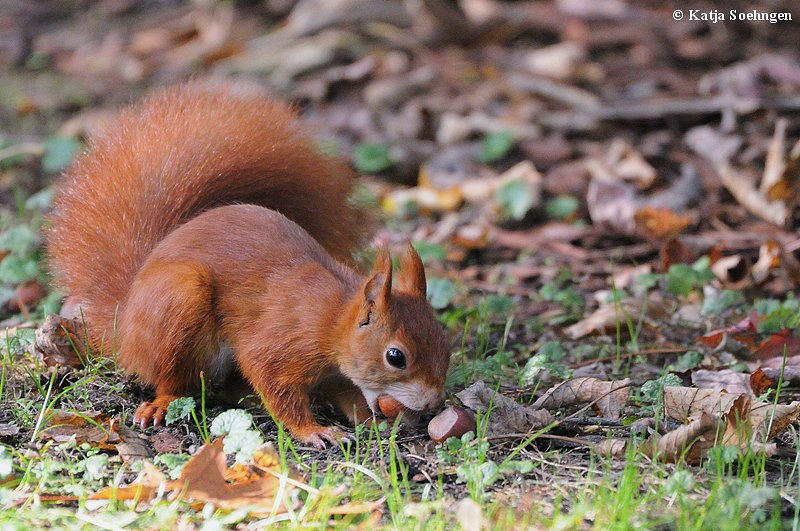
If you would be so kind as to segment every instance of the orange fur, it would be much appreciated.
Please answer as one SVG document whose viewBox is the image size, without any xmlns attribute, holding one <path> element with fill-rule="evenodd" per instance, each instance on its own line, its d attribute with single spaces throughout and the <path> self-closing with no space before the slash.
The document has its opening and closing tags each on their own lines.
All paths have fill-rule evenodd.
<svg viewBox="0 0 800 531">
<path fill-rule="evenodd" d="M 319 446 L 343 437 L 337 429 L 319 425 L 311 415 L 309 394 L 317 388 L 330 395 L 331 382 L 348 381 L 332 399 L 351 420 L 360 421 L 382 391 L 400 393 L 412 409 L 434 408 L 441 401 L 448 362 L 447 343 L 425 298 L 424 270 L 413 248 L 406 251 L 394 289 L 389 254 L 381 254 L 371 274 L 365 278 L 350 267 L 352 250 L 364 239 L 367 216 L 346 202 L 352 185 L 352 175 L 340 162 L 317 153 L 297 125 L 293 113 L 246 85 L 192 83 L 156 92 L 121 115 L 63 177 L 45 237 L 56 284 L 82 304 L 94 346 L 110 351 L 116 346 L 122 366 L 156 389 L 156 400 L 141 405 L 135 417 L 140 424 L 159 422 L 170 399 L 197 391 L 201 371 L 208 382 L 222 382 L 234 371 L 241 374 L 263 398 L 266 406 L 297 438 Z M 401 369 L 387 363 L 386 351 L 397 347 L 405 352 L 407 366 Z"/>
</svg>

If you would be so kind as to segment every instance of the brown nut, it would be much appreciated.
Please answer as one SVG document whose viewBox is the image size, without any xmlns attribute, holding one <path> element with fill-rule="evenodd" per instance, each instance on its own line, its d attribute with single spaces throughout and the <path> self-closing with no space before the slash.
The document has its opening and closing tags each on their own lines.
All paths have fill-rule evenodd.
<svg viewBox="0 0 800 531">
<path fill-rule="evenodd" d="M 441 443 L 451 437 L 460 437 L 464 434 L 470 431 L 475 431 L 476 427 L 474 416 L 468 411 L 460 407 L 450 406 L 442 411 L 431 420 L 428 425 L 428 433 L 431 439 L 437 443 Z"/>
<path fill-rule="evenodd" d="M 405 406 L 401 403 L 389 395 L 380 395 L 377 400 L 380 411 L 388 418 L 395 418 L 402 412 L 406 410 Z"/>
</svg>

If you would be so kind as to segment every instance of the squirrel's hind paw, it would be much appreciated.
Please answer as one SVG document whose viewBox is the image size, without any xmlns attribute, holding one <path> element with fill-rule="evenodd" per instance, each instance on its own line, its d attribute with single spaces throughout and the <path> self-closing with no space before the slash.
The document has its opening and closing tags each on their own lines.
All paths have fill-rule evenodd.
<svg viewBox="0 0 800 531">
<path fill-rule="evenodd" d="M 311 445 L 318 449 L 322 450 L 327 448 L 329 443 L 334 447 L 342 443 L 348 444 L 352 441 L 352 437 L 342 430 L 334 426 L 328 427 L 316 426 L 303 436 L 297 438 L 302 441 Z"/>
<path fill-rule="evenodd" d="M 180 397 L 169 395 L 159 395 L 151 402 L 144 401 L 139 405 L 134 414 L 134 419 L 133 424 L 143 430 L 150 425 L 156 427 L 160 427 L 163 423 L 170 402 Z"/>
</svg>

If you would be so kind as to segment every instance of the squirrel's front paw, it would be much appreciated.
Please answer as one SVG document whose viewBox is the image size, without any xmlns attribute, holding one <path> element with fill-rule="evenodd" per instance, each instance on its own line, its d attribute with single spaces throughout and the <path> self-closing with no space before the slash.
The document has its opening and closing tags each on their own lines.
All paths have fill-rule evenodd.
<svg viewBox="0 0 800 531">
<path fill-rule="evenodd" d="M 352 441 L 351 436 L 342 430 L 333 426 L 330 427 L 316 426 L 309 429 L 308 431 L 298 438 L 303 442 L 310 444 L 316 448 L 321 450 L 326 448 L 329 442 L 332 446 L 337 446 L 340 442 L 345 443 L 349 443 Z"/>
<path fill-rule="evenodd" d="M 170 402 L 180 397 L 169 395 L 162 395 L 157 397 L 151 402 L 142 402 L 138 407 L 134 414 L 134 425 L 143 429 L 152 424 L 155 428 L 162 425 Z"/>
</svg>

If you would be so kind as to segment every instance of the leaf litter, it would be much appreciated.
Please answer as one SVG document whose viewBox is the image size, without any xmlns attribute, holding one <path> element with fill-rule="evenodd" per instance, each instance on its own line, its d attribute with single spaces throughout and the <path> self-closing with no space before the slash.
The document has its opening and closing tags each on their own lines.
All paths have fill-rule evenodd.
<svg viewBox="0 0 800 531">
<path fill-rule="evenodd" d="M 19 211 L 10 183 L 40 183 L 81 147 L 77 137 L 96 128 L 118 103 L 151 83 L 193 75 L 258 77 L 276 94 L 292 94 L 307 121 L 365 174 L 364 187 L 390 219 L 375 241 L 390 245 L 408 238 L 437 248 L 427 266 L 432 296 L 442 320 L 464 337 L 449 390 L 477 412 L 485 415 L 493 452 L 503 453 L 511 435 L 520 441 L 553 423 L 553 434 L 621 457 L 634 442 L 651 458 L 698 463 L 720 444 L 782 456 L 775 430 L 795 422 L 798 375 L 797 311 L 791 295 L 800 283 L 797 195 L 799 165 L 796 27 L 782 26 L 768 38 L 757 24 L 728 25 L 723 35 L 707 25 L 678 23 L 653 6 L 610 2 L 373 2 L 264 2 L 258 6 L 196 4 L 150 11 L 131 5 L 64 17 L 44 3 L 34 18 L 20 5 L 1 37 L 23 45 L 4 47 L 0 59 L 20 76 L 22 91 L 3 85 L 10 102 L 0 110 L 4 118 L 59 115 L 65 126 L 10 134 L 13 149 L 37 164 L 9 162 L 12 174 L 0 184 L 4 210 Z M 125 444 L 121 414 L 140 390 L 126 383 L 123 392 L 91 389 L 93 401 L 121 416 L 43 427 L 40 436 L 80 440 L 113 454 Z M 80 324 L 65 328 L 57 320 L 32 349 L 49 366 L 55 392 L 81 379 Z M 27 286 L 44 286 L 32 247 L 3 238 L 1 277 L 10 294 Z M 620 419 L 652 420 L 654 402 L 642 390 L 666 371 L 683 385 L 662 386 L 663 417 L 642 431 L 644 442 L 625 434 Z M 7 313 L 7 343 L 17 355 L 31 351 L 25 321 L 39 318 L 36 297 L 18 297 L 22 317 Z M 422 434 L 405 431 L 399 450 L 433 481 L 443 470 Z M 17 445 L 30 439 L 33 429 L 12 416 L 10 406 L 0 413 L 1 440 Z M 182 451 L 200 448 L 200 440 L 164 430 L 144 444 Z M 11 403 L 38 393 L 19 363 L 10 373 Z M 568 441 L 550 438 L 519 451 L 532 460 Z M 559 342 L 564 357 L 544 360 L 522 372 L 546 343 Z M 475 522 L 473 507 L 464 503 L 462 520 Z M 754 311 L 762 299 L 783 305 Z M 262 420 L 258 427 L 271 437 L 275 427 Z M 444 487 L 460 495 L 458 483 L 447 480 Z M 19 68 L 45 60 L 48 68 Z M 600 430 L 608 442 L 591 439 Z M 485 387 L 470 387 L 480 377 Z M 75 86 L 74 77 L 91 81 Z"/>
</svg>

